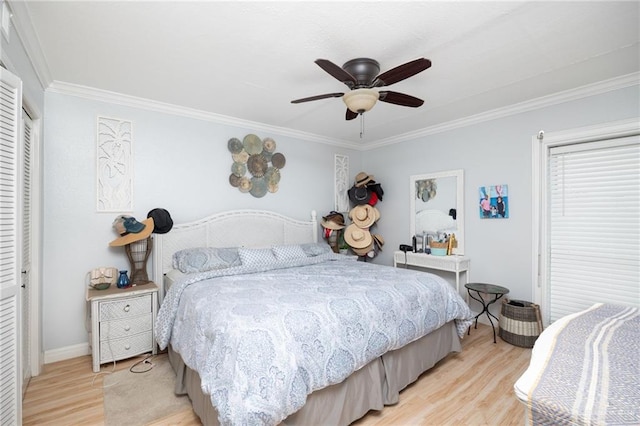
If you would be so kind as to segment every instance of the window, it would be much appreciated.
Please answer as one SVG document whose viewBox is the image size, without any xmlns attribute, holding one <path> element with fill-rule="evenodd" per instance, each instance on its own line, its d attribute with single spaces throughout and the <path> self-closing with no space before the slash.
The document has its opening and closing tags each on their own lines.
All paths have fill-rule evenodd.
<svg viewBox="0 0 640 426">
<path fill-rule="evenodd" d="M 539 189 L 537 206 L 539 210 L 536 244 L 538 254 L 536 299 L 541 305 L 545 322 L 549 323 L 565 315 L 582 310 L 597 302 L 633 305 L 640 304 L 640 138 L 637 121 L 633 124 L 605 126 L 572 133 L 545 135 L 534 143 L 534 170 L 539 170 L 539 175 L 533 177 Z"/>
</svg>

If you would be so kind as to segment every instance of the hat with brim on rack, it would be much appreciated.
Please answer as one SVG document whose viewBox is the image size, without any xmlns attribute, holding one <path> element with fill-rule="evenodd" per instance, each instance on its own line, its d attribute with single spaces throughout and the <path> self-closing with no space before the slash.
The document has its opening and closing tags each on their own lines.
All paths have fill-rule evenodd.
<svg viewBox="0 0 640 426">
<path fill-rule="evenodd" d="M 374 244 L 373 242 L 367 246 L 363 248 L 353 248 L 352 246 L 352 251 L 360 257 L 367 256 L 372 252 L 374 251 Z"/>
<path fill-rule="evenodd" d="M 120 237 L 110 242 L 108 246 L 123 246 L 146 238 L 150 236 L 154 229 L 154 222 L 153 218 L 149 218 L 139 223 L 134 217 L 121 215 L 116 218 L 113 223 L 113 227 Z"/>
<path fill-rule="evenodd" d="M 365 186 L 361 187 L 357 187 L 354 185 L 347 191 L 349 200 L 355 205 L 359 205 L 368 204 L 371 200 L 371 198 L 374 193 Z"/>
<path fill-rule="evenodd" d="M 366 185 L 367 189 L 371 191 L 377 195 L 378 200 L 382 201 L 384 193 L 380 183 L 375 183 L 375 181 L 371 181 Z"/>
<path fill-rule="evenodd" d="M 370 258 L 374 258 L 382 248 L 384 244 L 384 238 L 379 234 L 372 234 L 373 241 L 370 245 L 362 249 L 352 248 L 352 251 L 359 256 L 363 257 L 366 256 Z"/>
<path fill-rule="evenodd" d="M 347 244 L 355 251 L 357 249 L 362 249 L 372 244 L 373 238 L 371 234 L 368 229 L 364 229 L 360 228 L 354 224 L 350 224 L 344 231 L 344 239 Z"/>
<path fill-rule="evenodd" d="M 377 251 L 382 250 L 382 246 L 384 245 L 384 241 L 383 237 L 379 234 L 373 234 L 372 238 L 373 237 L 375 248 Z"/>
<path fill-rule="evenodd" d="M 331 211 L 328 215 L 323 217 L 321 223 L 324 229 L 338 230 L 345 228 L 344 217 L 340 212 Z"/>
<path fill-rule="evenodd" d="M 356 175 L 355 179 L 354 186 L 359 187 L 361 187 L 366 186 L 369 182 L 373 181 L 374 177 L 373 175 L 370 175 L 365 172 L 361 172 Z"/>
<path fill-rule="evenodd" d="M 158 234 L 163 234 L 168 233 L 172 229 L 173 225 L 173 221 L 169 213 L 166 209 L 162 208 L 154 208 L 147 213 L 147 218 L 153 218 L 153 233 Z"/>
<path fill-rule="evenodd" d="M 363 205 L 358 205 L 351 209 L 349 216 L 353 223 L 360 228 L 368 228 L 372 226 L 379 217 L 376 213 L 376 209 L 370 205 L 367 204 Z"/>
</svg>

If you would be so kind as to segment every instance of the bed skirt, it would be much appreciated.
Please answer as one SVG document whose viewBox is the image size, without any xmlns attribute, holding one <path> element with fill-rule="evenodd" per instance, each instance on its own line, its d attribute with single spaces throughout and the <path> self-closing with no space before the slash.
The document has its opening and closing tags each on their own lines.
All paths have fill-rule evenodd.
<svg viewBox="0 0 640 426">
<path fill-rule="evenodd" d="M 389 352 L 371 362 L 350 376 L 342 382 L 314 392 L 308 396 L 306 404 L 298 411 L 285 419 L 281 424 L 286 426 L 315 424 L 332 425 L 347 425 L 362 417 L 370 410 L 380 410 L 386 405 L 398 403 L 400 391 L 413 382 L 425 371 L 452 352 L 461 352 L 461 346 L 453 320 L 428 335 L 397 350 Z M 210 397 L 202 392 L 198 373 L 185 365 L 180 356 L 169 347 L 169 358 L 176 375 L 175 394 L 187 394 L 191 400 L 194 412 L 198 415 L 204 425 L 218 425 L 218 415 L 211 403 Z"/>
</svg>

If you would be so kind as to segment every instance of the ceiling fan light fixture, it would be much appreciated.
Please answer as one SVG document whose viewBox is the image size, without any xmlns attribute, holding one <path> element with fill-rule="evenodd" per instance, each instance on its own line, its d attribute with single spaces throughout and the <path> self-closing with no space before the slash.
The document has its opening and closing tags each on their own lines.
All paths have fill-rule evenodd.
<svg viewBox="0 0 640 426">
<path fill-rule="evenodd" d="M 361 88 L 357 89 L 354 89 L 344 94 L 342 98 L 348 109 L 355 113 L 360 114 L 371 110 L 379 98 L 379 95 L 378 91 L 368 88 Z"/>
</svg>

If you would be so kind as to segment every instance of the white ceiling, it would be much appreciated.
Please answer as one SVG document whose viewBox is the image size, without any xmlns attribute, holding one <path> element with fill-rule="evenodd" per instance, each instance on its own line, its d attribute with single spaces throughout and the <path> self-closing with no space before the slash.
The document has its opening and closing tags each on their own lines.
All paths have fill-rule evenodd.
<svg viewBox="0 0 640 426">
<path fill-rule="evenodd" d="M 325 139 L 362 144 L 393 138 L 429 127 L 604 80 L 640 71 L 640 1 L 586 1 L 455 2 L 451 1 L 402 2 L 390 1 L 253 2 L 175 1 L 48 1 L 26 3 L 51 80 L 134 96 L 270 126 L 317 135 Z M 357 57 L 371 57 L 380 62 L 382 72 L 413 59 L 424 56 L 432 61 L 432 68 L 388 88 L 426 100 L 422 107 L 415 109 L 379 102 L 365 117 L 365 136 L 360 138 L 360 120 L 346 121 L 343 100 L 336 98 L 291 105 L 293 99 L 326 93 L 347 91 L 346 87 L 313 63 L 316 58 L 325 58 L 338 65 Z"/>
</svg>

